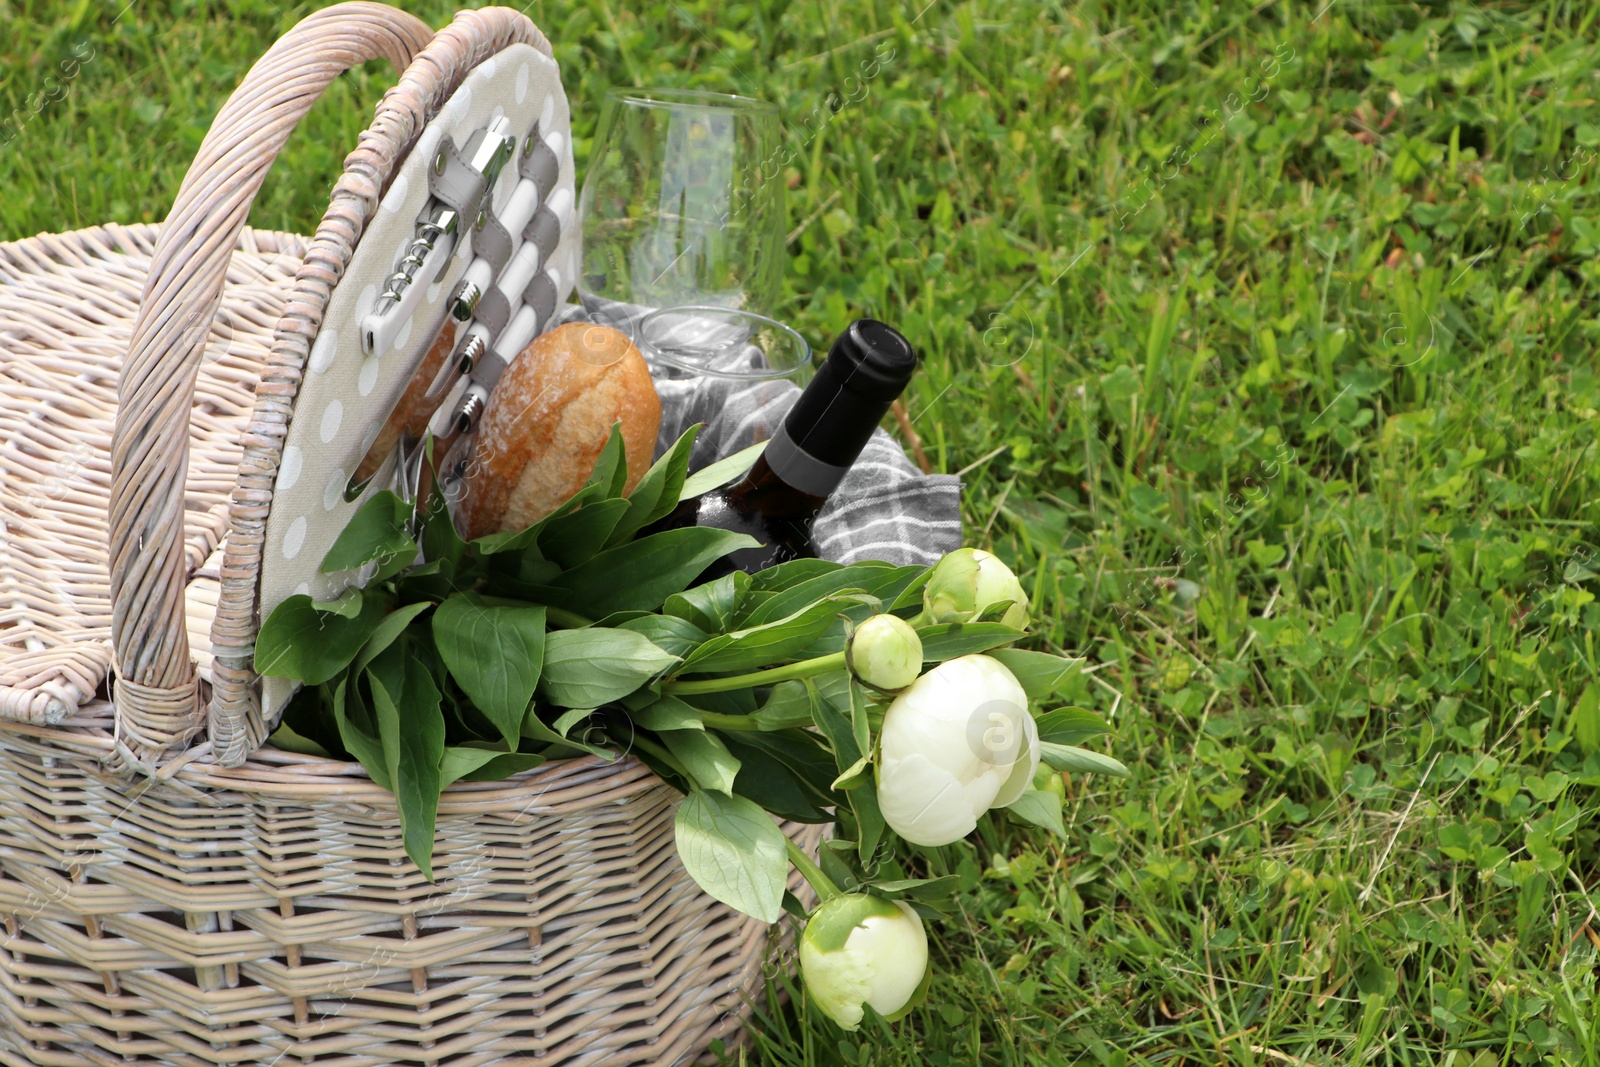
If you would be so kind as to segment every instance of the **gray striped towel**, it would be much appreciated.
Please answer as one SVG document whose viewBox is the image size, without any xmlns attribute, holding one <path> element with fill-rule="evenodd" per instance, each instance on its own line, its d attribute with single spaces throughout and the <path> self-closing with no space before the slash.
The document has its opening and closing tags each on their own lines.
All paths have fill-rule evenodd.
<svg viewBox="0 0 1600 1067">
<path fill-rule="evenodd" d="M 880 427 L 819 515 L 812 532 L 821 558 L 842 563 L 881 560 L 901 565 L 929 565 L 961 545 L 960 480 L 953 475 L 926 475 L 916 468 L 893 438 Z M 746 381 L 695 375 L 652 361 L 652 372 L 662 403 L 658 456 L 695 422 L 706 423 L 691 453 L 691 472 L 769 437 L 800 394 L 800 387 L 785 379 Z M 580 304 L 566 308 L 562 321 L 594 321 Z M 750 345 L 744 358 L 759 362 L 761 353 Z M 628 321 L 617 321 L 618 326 L 631 334 Z"/>
</svg>

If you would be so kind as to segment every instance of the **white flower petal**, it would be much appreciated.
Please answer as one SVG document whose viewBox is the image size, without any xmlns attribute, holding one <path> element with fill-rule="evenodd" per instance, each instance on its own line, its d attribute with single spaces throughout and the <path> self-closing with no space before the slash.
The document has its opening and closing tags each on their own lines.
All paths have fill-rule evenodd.
<svg viewBox="0 0 1600 1067">
<path fill-rule="evenodd" d="M 1012 767 L 1010 775 L 1000 789 L 993 803 L 993 807 L 1004 807 L 1014 802 L 1029 788 L 1040 761 L 1040 743 L 1036 724 L 1031 715 L 1026 715 L 1024 725 L 1027 747 Z"/>
<path fill-rule="evenodd" d="M 976 817 L 962 782 L 917 752 L 902 758 L 880 762 L 878 781 L 878 798 L 886 823 L 908 842 L 927 846 L 945 845 L 964 837 L 976 828 Z"/>
<path fill-rule="evenodd" d="M 862 1004 L 867 1001 L 872 974 L 868 962 L 857 953 L 846 950 L 824 952 L 807 940 L 802 940 L 799 951 L 801 965 L 805 973 L 807 991 L 820 1009 L 846 1030 L 857 1030 L 863 1015 Z"/>
<path fill-rule="evenodd" d="M 996 805 L 996 799 L 1005 780 L 999 770 L 992 769 L 987 773 L 983 774 L 966 783 L 963 790 L 972 813 L 975 827 L 977 818 Z"/>
<path fill-rule="evenodd" d="M 928 951 L 926 935 L 920 917 L 906 904 L 896 901 L 905 918 L 869 917 L 851 934 L 846 943 L 845 952 L 859 956 L 865 961 L 870 975 L 865 999 L 879 1014 L 887 1016 L 898 1012 L 916 992 L 927 967 Z"/>
<path fill-rule="evenodd" d="M 864 1013 L 862 1005 L 868 1002 L 881 1016 L 896 1016 L 905 1009 L 920 987 L 928 967 L 927 937 L 919 916 L 904 903 L 850 893 L 827 900 L 814 912 L 798 942 L 802 977 L 813 1004 L 848 1031 L 857 1029 Z"/>
<path fill-rule="evenodd" d="M 1029 712 L 1026 692 L 1007 668 L 992 656 L 972 655 L 945 662 L 921 677 L 890 703 L 879 735 L 879 800 L 889 825 L 906 840 L 925 845 L 946 844 L 971 832 L 978 816 L 991 807 L 1009 802 L 1026 789 L 1039 755 L 1037 728 Z"/>
</svg>

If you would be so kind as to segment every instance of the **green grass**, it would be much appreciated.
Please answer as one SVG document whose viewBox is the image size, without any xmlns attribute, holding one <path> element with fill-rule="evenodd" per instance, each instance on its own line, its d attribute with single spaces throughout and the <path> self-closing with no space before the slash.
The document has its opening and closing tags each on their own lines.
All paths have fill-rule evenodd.
<svg viewBox="0 0 1600 1067">
<path fill-rule="evenodd" d="M 861 312 L 897 322 L 929 356 L 907 406 L 935 468 L 965 473 L 969 538 L 1006 556 L 1033 592 L 1043 641 L 1092 660 L 1076 699 L 1111 716 L 1132 781 L 1071 781 L 1065 842 L 1002 824 L 924 860 L 962 876 L 961 920 L 939 928 L 931 1002 L 897 1027 L 846 1036 L 815 1017 L 768 1005 L 738 1063 L 773 1065 L 1600 1064 L 1597 998 L 1600 566 L 1596 270 L 1600 82 L 1593 60 L 1599 5 L 1571 2 L 1402 4 L 1322 2 L 934 3 L 636 3 L 596 0 L 528 9 L 555 42 L 577 113 L 580 171 L 600 92 L 611 83 L 679 84 L 760 94 L 780 103 L 795 154 L 785 315 L 818 340 Z M 0 235 L 14 237 L 98 222 L 159 220 L 207 123 L 243 70 L 307 6 L 138 1 L 112 26 L 116 6 L 0 2 L 0 104 L 16 108 L 77 40 L 92 40 L 97 58 L 0 155 Z M 295 136 L 255 208 L 252 224 L 310 232 L 332 178 L 389 76 L 375 67 L 344 77 Z M 808 132 L 805 120 L 883 42 L 895 50 L 860 98 Z M 450 5 L 431 1 L 418 11 L 440 25 Z"/>
</svg>

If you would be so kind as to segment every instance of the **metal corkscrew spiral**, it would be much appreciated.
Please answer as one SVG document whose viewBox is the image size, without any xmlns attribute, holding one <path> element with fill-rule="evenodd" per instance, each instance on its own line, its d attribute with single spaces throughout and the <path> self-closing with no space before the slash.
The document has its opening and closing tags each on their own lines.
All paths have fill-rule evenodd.
<svg viewBox="0 0 1600 1067">
<path fill-rule="evenodd" d="M 407 246 L 395 272 L 386 279 L 385 288 L 378 301 L 380 309 L 386 302 L 398 302 L 440 237 L 454 233 L 458 222 L 457 212 L 444 207 L 433 218 L 418 222 L 415 237 Z"/>
</svg>

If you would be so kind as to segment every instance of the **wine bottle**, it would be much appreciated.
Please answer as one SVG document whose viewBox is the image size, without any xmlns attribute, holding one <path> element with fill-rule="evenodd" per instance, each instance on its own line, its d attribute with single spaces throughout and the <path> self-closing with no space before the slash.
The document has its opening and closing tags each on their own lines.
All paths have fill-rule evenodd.
<svg viewBox="0 0 1600 1067">
<path fill-rule="evenodd" d="M 811 530 L 815 518 L 865 446 L 895 399 L 902 393 L 917 365 L 917 355 L 908 341 L 892 327 L 870 318 L 852 322 L 834 341 L 822 366 L 796 401 L 750 470 L 731 486 L 685 501 L 656 528 L 702 525 L 748 534 L 762 544 L 725 556 L 700 576 L 703 582 L 737 570 L 753 572 L 785 561 L 816 556 Z"/>
</svg>

